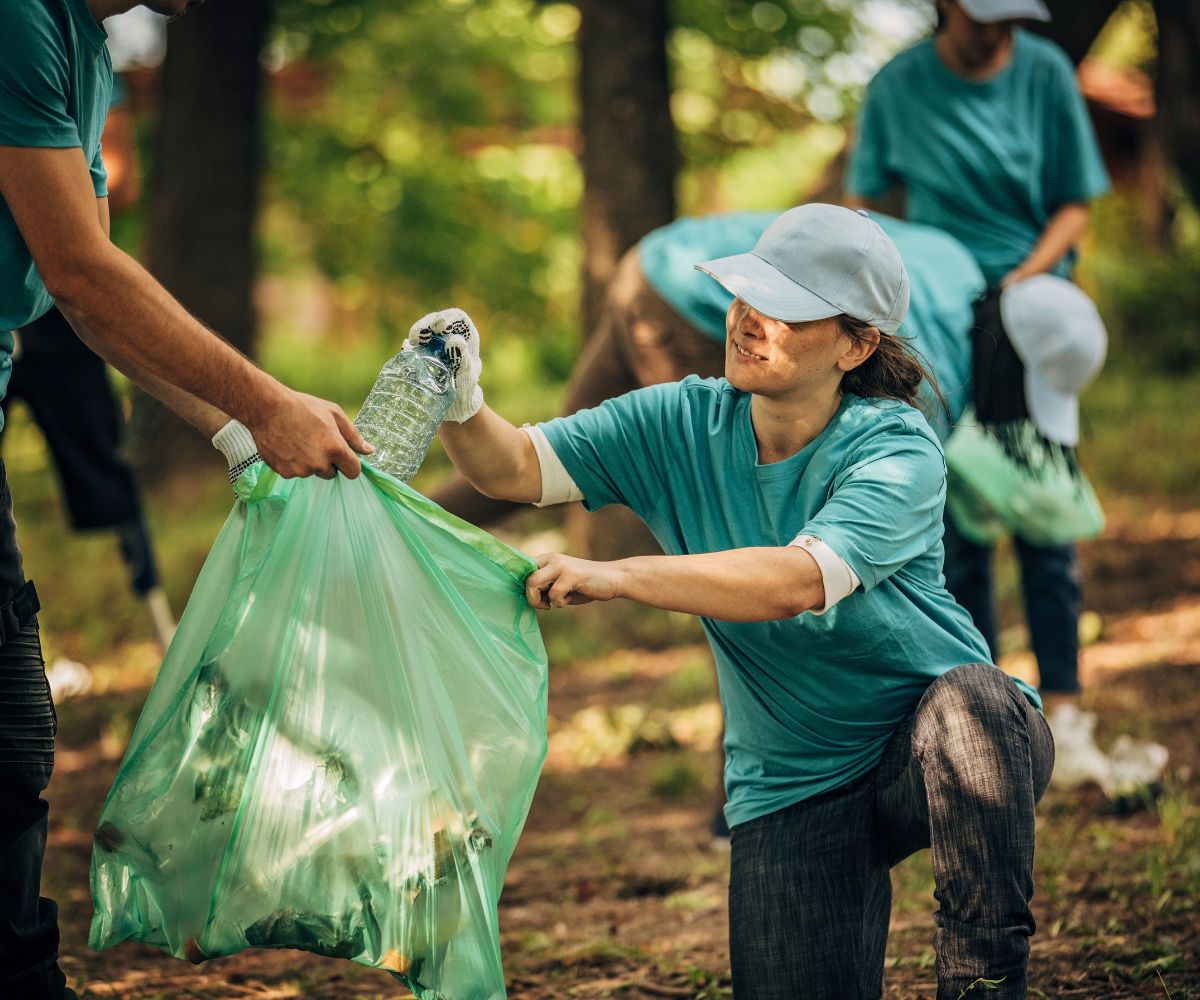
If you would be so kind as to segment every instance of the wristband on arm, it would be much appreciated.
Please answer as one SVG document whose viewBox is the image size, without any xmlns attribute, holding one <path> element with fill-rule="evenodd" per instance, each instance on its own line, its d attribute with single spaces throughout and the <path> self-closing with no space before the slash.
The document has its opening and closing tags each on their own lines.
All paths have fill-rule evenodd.
<svg viewBox="0 0 1200 1000">
<path fill-rule="evenodd" d="M 800 534 L 788 544 L 805 549 L 813 558 L 821 573 L 825 597 L 824 606 L 820 609 L 810 609 L 810 613 L 819 616 L 825 614 L 839 602 L 857 589 L 861 581 L 850 566 L 833 549 L 820 539 L 808 534 Z"/>
<path fill-rule="evenodd" d="M 583 500 L 583 494 L 555 452 L 546 435 L 540 427 L 526 424 L 521 429 L 531 440 L 540 465 L 542 488 L 541 497 L 533 506 L 542 507 Z"/>
</svg>

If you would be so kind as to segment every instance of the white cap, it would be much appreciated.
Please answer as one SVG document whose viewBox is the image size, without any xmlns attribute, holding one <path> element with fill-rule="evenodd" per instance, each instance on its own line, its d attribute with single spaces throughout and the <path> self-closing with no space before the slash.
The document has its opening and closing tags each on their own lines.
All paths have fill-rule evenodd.
<svg viewBox="0 0 1200 1000">
<path fill-rule="evenodd" d="M 1000 310 L 1004 328 L 1025 368 L 1026 401 L 1033 423 L 1045 437 L 1060 444 L 1076 446 L 1079 434 L 1078 396 L 1102 369 L 1107 347 L 1107 333 L 1093 301 L 1077 286 L 1063 278 L 1043 273 L 1010 286 L 1001 293 Z"/>
<path fill-rule="evenodd" d="M 695 265 L 761 314 L 789 323 L 824 319 L 843 314 L 873 326 L 886 333 L 895 333 L 905 316 L 909 301 L 909 280 L 896 245 L 866 213 L 828 204 L 808 204 L 785 211 L 764 231 L 752 251 Z"/>
<path fill-rule="evenodd" d="M 1027 19 L 1047 22 L 1051 20 L 1050 12 L 1041 0 L 957 0 L 959 5 L 969 18 L 979 23 L 987 24 L 1010 20 Z"/>
</svg>

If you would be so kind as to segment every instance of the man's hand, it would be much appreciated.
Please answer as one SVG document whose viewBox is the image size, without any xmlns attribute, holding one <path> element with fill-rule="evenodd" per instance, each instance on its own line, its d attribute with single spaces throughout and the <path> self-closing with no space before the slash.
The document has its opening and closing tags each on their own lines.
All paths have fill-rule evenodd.
<svg viewBox="0 0 1200 1000">
<path fill-rule="evenodd" d="M 559 554 L 543 554 L 536 559 L 539 568 L 529 575 L 525 582 L 527 600 L 532 607 L 544 610 L 596 601 L 607 601 L 621 596 L 619 589 L 622 570 L 619 562 L 602 562 L 586 560 Z"/>
<path fill-rule="evenodd" d="M 247 424 L 261 456 L 271 468 L 286 479 L 313 475 L 330 480 L 339 472 L 352 480 L 362 471 L 358 454 L 369 454 L 373 449 L 362 437 L 340 407 L 328 401 L 280 386 L 281 394 L 258 418 Z"/>
</svg>

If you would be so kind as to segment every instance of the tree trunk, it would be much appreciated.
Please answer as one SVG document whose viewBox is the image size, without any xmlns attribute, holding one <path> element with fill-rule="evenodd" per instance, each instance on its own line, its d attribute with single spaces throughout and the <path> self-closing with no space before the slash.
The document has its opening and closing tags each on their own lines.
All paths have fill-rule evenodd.
<svg viewBox="0 0 1200 1000">
<path fill-rule="evenodd" d="M 673 220 L 675 212 L 674 186 L 678 161 L 675 130 L 670 111 L 670 87 L 666 46 L 669 23 L 666 0 L 579 0 L 581 23 L 578 34 L 580 115 L 582 137 L 584 274 L 581 324 L 586 338 L 594 328 L 602 295 L 620 257 L 646 233 Z"/>
<path fill-rule="evenodd" d="M 1154 0 L 1153 4 L 1158 26 L 1158 53 L 1155 88 L 1158 131 L 1167 155 L 1176 169 L 1187 192 L 1194 203 L 1200 206 L 1200 98 L 1200 8 L 1200 0 Z"/>
<path fill-rule="evenodd" d="M 1047 23 L 1034 23 L 1035 30 L 1057 43 L 1077 66 L 1082 61 L 1112 14 L 1120 4 L 1119 0 L 1047 0 L 1047 5 L 1052 15 L 1052 21 Z"/>
<path fill-rule="evenodd" d="M 163 65 L 148 220 L 147 257 L 150 270 L 187 309 L 241 350 L 252 355 L 257 331 L 252 296 L 257 263 L 255 237 L 261 170 L 261 110 L 263 75 L 260 57 L 270 12 L 270 0 L 241 0 L 203 6 L 169 27 L 167 55 Z M 150 478 L 161 478 L 194 466 L 198 456 L 215 454 L 200 435 L 154 401 L 142 395 L 135 401 L 133 443 L 139 466 Z"/>
</svg>

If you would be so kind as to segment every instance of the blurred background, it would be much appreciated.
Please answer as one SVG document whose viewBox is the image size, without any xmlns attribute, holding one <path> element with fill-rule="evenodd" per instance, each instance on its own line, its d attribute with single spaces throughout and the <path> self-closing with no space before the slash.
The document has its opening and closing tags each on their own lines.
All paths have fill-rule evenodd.
<svg viewBox="0 0 1200 1000">
<path fill-rule="evenodd" d="M 203 320 L 290 385 L 339 401 L 352 414 L 415 317 L 453 303 L 468 310 L 484 331 L 486 396 L 516 423 L 553 416 L 607 279 L 623 250 L 678 215 L 784 208 L 804 200 L 839 200 L 847 141 L 864 85 L 888 58 L 932 28 L 933 5 L 919 0 L 674 0 L 582 0 L 578 4 L 509 0 L 215 0 L 167 29 L 143 8 L 108 22 L 115 66 L 125 79 L 136 132 L 141 198 L 115 222 L 115 238 Z M 1198 499 L 1200 436 L 1184 405 L 1200 388 L 1200 44 L 1195 3 L 1096 0 L 1085 5 L 1058 2 L 1048 31 L 1073 58 L 1116 188 L 1095 206 L 1078 278 L 1099 303 L 1113 341 L 1103 378 L 1086 394 L 1083 460 L 1109 509 L 1131 503 L 1138 512 L 1189 506 Z M 80 656 L 94 655 L 141 627 L 137 609 L 126 611 L 120 572 L 107 579 L 106 538 L 57 541 L 62 518 L 40 435 L 16 408 L 7 448 L 30 575 L 66 589 L 49 600 L 48 640 Z M 221 515 L 219 459 L 204 440 L 143 398 L 131 393 L 130 453 L 152 498 L 148 503 L 172 603 L 181 607 Z M 449 467 L 436 447 L 416 485 L 430 487 Z"/>
<path fill-rule="evenodd" d="M 807 200 L 838 201 L 850 132 L 866 82 L 885 61 L 933 27 L 933 3 L 911 0 L 213 0 L 170 27 L 140 9 L 107 23 L 135 127 L 141 197 L 114 223 L 114 236 L 198 316 L 288 384 L 339 402 L 352 415 L 415 317 L 453 304 L 469 311 L 483 332 L 487 400 L 516 423 L 552 417 L 617 259 L 644 234 L 680 215 L 783 208 Z M 1166 803 L 1130 829 L 1051 805 L 1059 853 L 1042 862 L 1052 912 L 1039 959 L 1062 964 L 1054 996 L 1200 996 L 1200 919 L 1200 800 L 1191 771 L 1200 658 L 1200 95 L 1200 5 L 1194 0 L 1047 0 L 1055 21 L 1043 28 L 1073 59 L 1115 187 L 1095 204 L 1077 275 L 1108 323 L 1111 353 L 1102 375 L 1084 396 L 1080 455 L 1109 517 L 1105 537 L 1084 545 L 1086 677 L 1134 666 L 1150 670 L 1130 687 L 1096 687 L 1102 735 L 1152 726 L 1180 766 Z M 567 822 L 603 860 L 565 882 L 566 901 L 586 908 L 595 898 L 676 900 L 640 925 L 643 939 L 670 922 L 720 920 L 722 861 L 686 854 L 683 874 L 645 873 L 627 857 L 630 830 L 621 808 L 656 803 L 701 840 L 714 790 L 718 713 L 698 625 L 679 615 L 627 612 L 545 620 L 552 665 L 552 763 L 530 825 L 548 858 L 564 847 L 546 831 Z M 79 858 L 47 875 L 83 934 L 89 825 L 160 660 L 110 535 L 71 535 L 40 432 L 16 407 L 5 452 L 28 575 L 39 583 L 46 659 L 73 658 L 89 667 L 92 695 L 65 710 L 57 786 L 58 836 Z M 122 384 L 131 424 L 127 444 L 143 485 L 168 595 L 178 614 L 231 502 L 221 460 L 206 441 Z M 583 968 L 660 968 L 617 934 L 616 909 L 597 916 L 592 951 L 564 953 L 567 926 L 531 901 L 545 869 L 526 859 L 523 888 L 511 893 L 507 945 L 524 956 L 514 996 L 567 996 L 545 985 L 541 960 Z M 685 945 L 660 991 L 625 996 L 723 996 L 720 928 Z M 1006 668 L 1029 666 L 1014 569 L 1002 559 L 998 577 Z M 592 790 L 580 771 L 604 764 L 619 768 L 646 747 L 642 792 Z M 559 515 L 529 511 L 503 530 L 529 552 L 561 544 Z M 178 995 L 166 980 L 144 995 L 94 958 L 69 958 L 75 972 L 110 976 L 111 996 Z M 932 954 L 916 931 L 890 967 L 930 979 Z M 927 899 L 927 870 L 902 875 L 898 918 Z M 310 981 L 293 996 L 373 996 L 378 977 L 347 993 Z M 436 444 L 415 486 L 429 489 L 450 467 Z M 1114 849 L 1128 865 L 1095 888 Z M 1083 916 L 1072 901 L 1081 885 L 1098 894 Z M 225 982 L 202 996 L 242 996 Z M 70 777 L 103 760 L 95 780 Z"/>
</svg>

